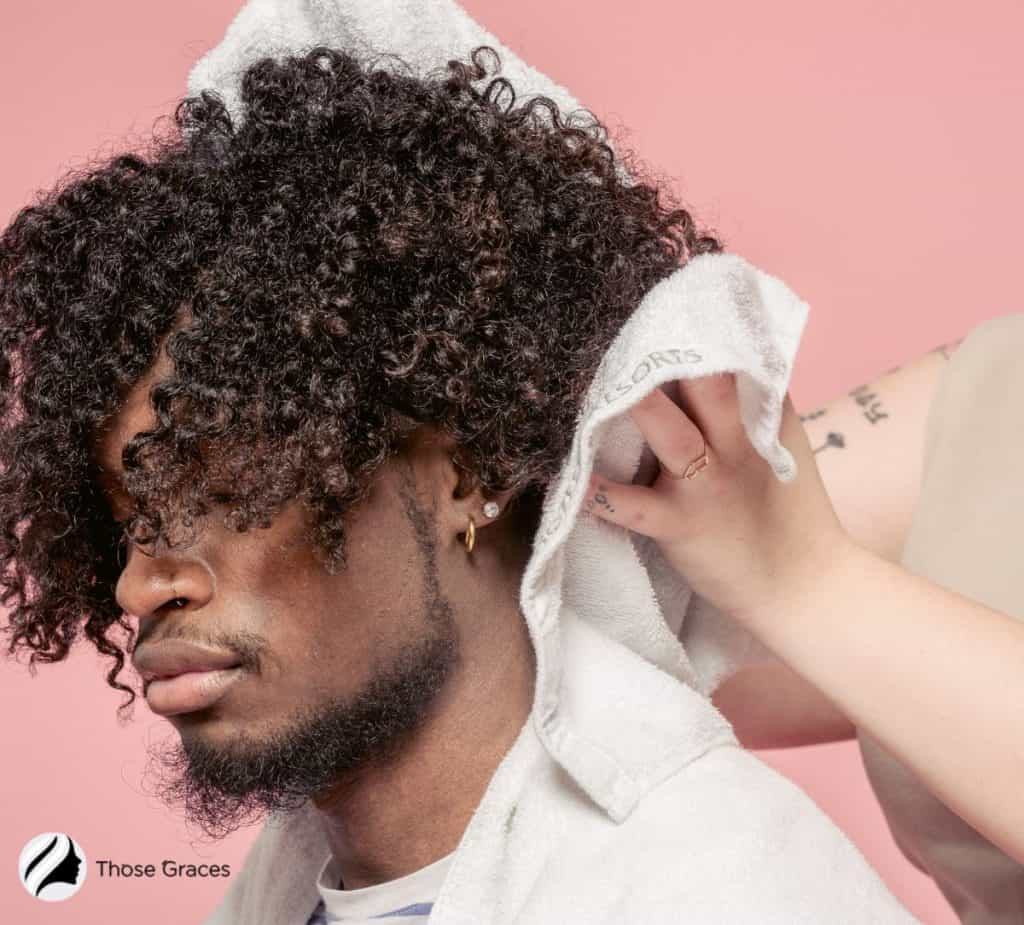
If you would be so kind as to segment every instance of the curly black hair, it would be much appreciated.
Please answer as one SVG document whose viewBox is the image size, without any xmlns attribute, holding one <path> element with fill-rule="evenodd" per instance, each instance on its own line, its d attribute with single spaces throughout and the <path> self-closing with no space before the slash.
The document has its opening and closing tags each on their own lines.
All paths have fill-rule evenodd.
<svg viewBox="0 0 1024 925">
<path fill-rule="evenodd" d="M 569 450 L 580 406 L 602 356 L 646 291 L 689 259 L 723 247 L 653 182 L 640 182 L 635 157 L 614 154 L 604 127 L 588 110 L 565 119 L 547 96 L 519 105 L 509 80 L 497 76 L 484 86 L 486 45 L 426 76 L 378 64 L 322 45 L 301 55 L 256 61 L 241 78 L 241 114 L 233 119 L 220 96 L 207 91 L 182 100 L 145 147 L 71 172 L 18 213 L 0 237 L 0 555 L 10 654 L 31 649 L 30 664 L 63 660 L 81 631 L 113 664 L 106 681 L 135 700 L 135 690 L 117 681 L 126 656 L 111 633 L 134 633 L 114 598 L 121 542 L 171 542 L 169 525 L 196 526 L 215 503 L 229 506 L 224 522 L 237 531 L 268 524 L 286 502 L 299 498 L 314 514 L 312 538 L 328 571 L 344 567 L 344 516 L 412 427 L 427 422 L 453 435 L 468 485 L 490 493 L 516 489 L 516 506 L 532 512 L 535 531 L 546 485 L 558 473 Z M 134 514 L 127 527 L 114 521 L 98 485 L 93 443 L 165 343 L 174 371 L 150 390 L 157 426 L 129 440 L 121 459 Z"/>
</svg>

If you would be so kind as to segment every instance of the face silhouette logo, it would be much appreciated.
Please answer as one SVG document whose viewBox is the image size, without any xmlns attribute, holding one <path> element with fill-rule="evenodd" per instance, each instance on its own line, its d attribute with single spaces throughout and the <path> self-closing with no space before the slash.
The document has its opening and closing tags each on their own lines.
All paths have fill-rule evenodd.
<svg viewBox="0 0 1024 925">
<path fill-rule="evenodd" d="M 76 893 L 84 882 L 87 871 L 87 860 L 80 846 L 67 834 L 50 832 L 38 835 L 29 841 L 22 850 L 19 859 L 19 877 L 29 894 L 42 901 L 52 902 L 63 901 Z"/>
</svg>

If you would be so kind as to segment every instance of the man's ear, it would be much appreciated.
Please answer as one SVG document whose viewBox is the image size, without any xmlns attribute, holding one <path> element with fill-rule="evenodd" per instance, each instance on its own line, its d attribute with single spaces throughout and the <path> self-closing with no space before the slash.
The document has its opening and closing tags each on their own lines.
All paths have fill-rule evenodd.
<svg viewBox="0 0 1024 925">
<path fill-rule="evenodd" d="M 453 490 L 453 496 L 460 500 L 464 498 L 475 489 L 476 482 L 471 473 L 459 460 L 456 452 L 450 451 L 446 454 L 455 474 L 455 487 Z"/>
<path fill-rule="evenodd" d="M 456 499 L 464 502 L 469 512 L 473 513 L 477 526 L 504 518 L 509 505 L 517 494 L 516 488 L 497 493 L 486 493 L 471 474 L 459 462 L 455 453 L 450 453 L 449 459 L 458 477 L 452 494 Z M 493 516 L 487 514 L 487 510 L 493 510 L 492 503 L 497 509 Z"/>
</svg>

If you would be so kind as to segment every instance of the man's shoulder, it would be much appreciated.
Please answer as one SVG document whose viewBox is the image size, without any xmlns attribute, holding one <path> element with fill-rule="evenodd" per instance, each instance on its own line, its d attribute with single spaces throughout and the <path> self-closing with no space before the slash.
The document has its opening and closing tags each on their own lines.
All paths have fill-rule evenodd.
<svg viewBox="0 0 1024 925">
<path fill-rule="evenodd" d="M 652 848 L 670 865 L 679 852 L 699 845 L 703 854 L 714 854 L 718 846 L 727 844 L 730 853 L 738 857 L 748 850 L 758 853 L 770 843 L 799 836 L 800 831 L 828 836 L 833 843 L 845 841 L 845 836 L 801 789 L 738 744 L 726 743 L 715 745 L 674 770 L 644 795 L 627 818 L 617 824 L 599 813 L 589 813 L 585 823 L 582 814 L 577 821 L 583 826 L 594 825 L 594 838 L 585 841 L 592 846 L 606 839 L 605 848 L 613 846 L 621 861 L 637 847 L 641 854 Z"/>
<path fill-rule="evenodd" d="M 617 824 L 595 813 L 584 813 L 578 803 L 568 810 L 570 820 L 556 827 L 566 835 L 546 864 L 540 896 L 564 891 L 569 884 L 607 884 L 604 901 L 617 904 L 624 915 L 618 921 L 671 922 L 683 908 L 692 922 L 830 923 L 872 922 L 910 925 L 915 921 L 894 898 L 860 852 L 840 830 L 799 788 L 738 745 L 726 744 L 714 746 L 684 765 L 648 792 L 625 821 Z M 608 922 L 596 896 L 593 908 L 571 921 Z"/>
<path fill-rule="evenodd" d="M 729 854 L 739 857 L 746 852 L 754 856 L 772 845 L 778 846 L 806 835 L 824 842 L 833 850 L 848 842 L 845 835 L 799 787 L 738 744 L 716 745 L 687 764 L 652 790 L 619 829 L 618 837 L 626 841 L 635 838 L 648 843 L 664 839 L 665 847 L 697 841 L 710 852 L 719 847 L 727 847 Z M 670 827 L 663 824 L 666 817 L 674 821 Z"/>
</svg>

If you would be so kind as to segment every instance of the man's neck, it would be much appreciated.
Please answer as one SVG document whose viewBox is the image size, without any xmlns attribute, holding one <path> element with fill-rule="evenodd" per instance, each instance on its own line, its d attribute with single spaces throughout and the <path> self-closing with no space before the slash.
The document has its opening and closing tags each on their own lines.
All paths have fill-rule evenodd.
<svg viewBox="0 0 1024 925">
<path fill-rule="evenodd" d="M 419 729 L 391 762 L 356 774 L 316 800 L 332 854 L 336 860 L 346 889 L 357 889 L 403 877 L 446 856 L 456 848 L 495 771 L 518 736 L 532 709 L 536 658 L 524 620 L 493 621 L 491 628 L 504 627 L 502 635 L 478 633 L 460 652 L 460 668 L 445 687 Z"/>
</svg>

